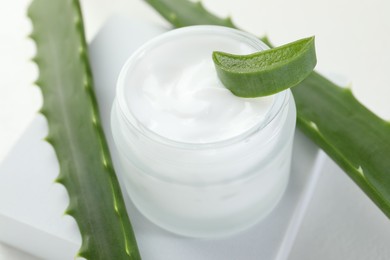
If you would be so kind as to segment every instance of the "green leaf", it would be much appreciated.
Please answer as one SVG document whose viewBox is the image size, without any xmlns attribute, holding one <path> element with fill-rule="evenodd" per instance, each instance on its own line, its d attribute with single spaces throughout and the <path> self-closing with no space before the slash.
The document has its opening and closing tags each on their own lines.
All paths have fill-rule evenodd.
<svg viewBox="0 0 390 260">
<path fill-rule="evenodd" d="M 313 71 L 308 78 L 292 89 L 297 106 L 297 119 L 298 127 L 331 157 L 390 219 L 390 162 L 388 158 L 390 154 L 390 123 L 383 120 L 371 112 L 355 99 L 350 90 L 339 87 L 317 73 Z M 154 1 L 147 0 L 159 13 L 174 13 L 177 20 L 186 25 L 212 24 L 212 14 L 203 9 L 195 8 L 186 0 L 160 0 L 158 5 L 153 4 Z M 182 8 L 186 9 L 185 13 L 180 12 Z M 264 38 L 266 42 L 270 45 L 268 39 Z"/>
<path fill-rule="evenodd" d="M 230 18 L 222 19 L 206 11 L 201 3 L 202 2 L 195 2 L 175 0 L 164 1 L 158 0 L 144 0 L 152 6 L 166 19 L 173 25 L 176 27 L 183 27 L 192 25 L 197 24 L 210 24 L 223 26 L 228 27 L 235 28 L 235 27 Z"/>
<path fill-rule="evenodd" d="M 271 95 L 295 86 L 307 77 L 313 70 L 316 64 L 316 57 L 313 37 L 303 39 L 275 48 L 246 55 L 236 55 L 220 52 L 213 52 L 213 59 L 219 79 L 234 95 L 241 97 L 257 97 Z"/>
<path fill-rule="evenodd" d="M 33 31 L 31 37 L 37 44 L 37 53 L 34 59 L 38 66 L 40 72 L 37 84 L 41 89 L 44 101 L 41 112 L 48 119 L 49 133 L 46 139 L 54 147 L 60 166 L 60 172 L 57 181 L 65 186 L 68 192 L 70 200 L 66 213 L 74 217 L 80 229 L 82 238 L 82 245 L 78 255 L 87 259 L 140 259 L 136 243 L 117 179 L 112 164 L 110 156 L 99 118 L 99 114 L 93 89 L 91 70 L 89 65 L 80 6 L 78 1 L 43 0 L 34 0 L 28 11 L 28 15 L 31 19 L 33 24 Z"/>
<path fill-rule="evenodd" d="M 370 111 L 355 99 L 350 89 L 339 87 L 317 73 L 313 73 L 300 84 L 292 89 L 298 112 L 297 121 L 299 128 L 326 152 L 359 186 L 378 206 L 386 215 L 390 218 L 390 162 L 388 158 L 390 154 L 390 123 L 383 120 Z"/>
</svg>

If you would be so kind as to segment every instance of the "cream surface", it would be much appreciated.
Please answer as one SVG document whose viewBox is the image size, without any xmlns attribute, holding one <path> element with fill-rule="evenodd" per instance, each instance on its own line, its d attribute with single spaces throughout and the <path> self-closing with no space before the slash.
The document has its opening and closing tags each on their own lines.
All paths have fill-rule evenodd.
<svg viewBox="0 0 390 260">
<path fill-rule="evenodd" d="M 133 67 L 127 78 L 126 98 L 128 99 L 129 108 L 134 117 L 146 127 L 159 135 L 175 141 L 190 143 L 206 143 L 220 141 L 238 136 L 261 122 L 271 107 L 274 97 L 252 98 L 240 98 L 234 95 L 222 85 L 217 76 L 211 56 L 213 50 L 225 51 L 240 54 L 253 53 L 256 49 L 235 39 L 230 39 L 198 35 L 185 37 L 175 42 L 169 42 L 157 47 L 151 51 L 145 52 L 138 61 L 137 67 Z"/>
</svg>

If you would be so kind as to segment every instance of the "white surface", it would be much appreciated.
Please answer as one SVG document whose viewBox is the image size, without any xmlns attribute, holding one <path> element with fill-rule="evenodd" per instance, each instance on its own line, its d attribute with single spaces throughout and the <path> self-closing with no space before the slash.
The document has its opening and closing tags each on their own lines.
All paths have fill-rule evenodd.
<svg viewBox="0 0 390 260">
<path fill-rule="evenodd" d="M 326 1 L 296 0 L 257 1 L 247 0 L 236 1 L 232 0 L 219 1 L 205 0 L 205 5 L 220 14 L 231 14 L 238 25 L 260 35 L 266 31 L 274 43 L 281 44 L 305 36 L 315 34 L 316 38 L 319 68 L 347 76 L 353 83 L 352 90 L 360 100 L 375 112 L 386 119 L 390 119 L 390 107 L 388 100 L 390 93 L 388 71 L 390 56 L 390 20 L 387 16 L 390 9 L 390 2 L 386 0 L 330 0 Z M 0 160 L 5 156 L 19 136 L 35 115 L 41 101 L 40 93 L 31 83 L 36 77 L 36 66 L 27 60 L 33 55 L 34 45 L 26 38 L 31 26 L 25 15 L 28 0 L 2 1 L 0 11 Z M 377 214 L 381 220 L 379 229 L 373 229 L 377 235 L 386 233 L 387 220 L 383 220 L 383 215 L 361 194 L 356 195 L 347 189 L 337 190 L 335 204 L 342 206 L 348 200 L 350 207 L 355 205 L 359 212 L 353 219 L 343 215 L 345 211 L 338 212 L 338 237 L 331 239 L 334 232 L 333 222 L 323 222 L 327 216 L 321 209 L 322 203 L 311 204 L 310 221 L 306 221 L 293 252 L 291 259 L 311 259 L 316 252 L 332 252 L 334 259 L 359 259 L 362 250 L 367 254 L 377 250 L 383 258 L 390 258 L 386 254 L 372 237 L 365 236 L 365 232 L 372 226 L 371 214 Z M 143 18 L 164 24 L 160 18 L 140 0 L 83 0 L 83 4 L 88 40 L 92 37 L 106 18 L 115 12 L 124 12 L 138 18 Z M 0 246 L 0 259 L 30 259 L 4 246 Z M 341 242 L 345 232 L 356 241 L 345 248 Z M 331 191 L 332 180 L 320 182 L 321 189 Z M 324 171 L 342 175 L 340 170 L 330 166 Z M 354 186 L 349 179 L 343 178 L 343 185 Z M 320 224 L 326 227 L 317 229 Z M 346 226 L 355 226 L 346 230 Z M 316 230 L 320 235 L 311 231 Z"/>
<path fill-rule="evenodd" d="M 0 240 L 38 256 L 48 259 L 71 259 L 79 247 L 80 237 L 76 226 L 72 218 L 62 215 L 68 201 L 64 188 L 52 181 L 58 173 L 58 165 L 51 147 L 41 139 L 47 134 L 47 124 L 42 116 L 37 116 L 0 167 Z M 211 260 L 233 258 L 258 259 L 260 256 L 265 259 L 285 259 L 290 250 L 303 216 L 309 196 L 313 191 L 324 156 L 318 156 L 319 150 L 300 133 L 296 134 L 291 177 L 285 195 L 274 211 L 260 223 L 250 229 L 235 236 L 217 240 L 202 240 L 190 239 L 173 235 L 153 225 L 139 214 L 125 197 L 143 259 L 159 260 L 163 251 L 169 255 L 169 259 L 183 259 L 183 254 L 188 259 L 207 259 Z M 95 76 L 95 88 L 102 117 L 102 122 L 117 172 L 119 172 L 117 151 L 113 147 L 109 116 L 114 94 L 116 77 L 123 63 L 132 51 L 147 39 L 161 32 L 161 29 L 136 22 L 125 17 L 116 17 L 107 23 L 91 45 L 90 55 Z"/>
<path fill-rule="evenodd" d="M 68 196 L 63 186 L 52 181 L 58 176 L 59 168 L 55 155 L 51 146 L 43 140 L 47 133 L 47 123 L 43 116 L 38 115 L 25 132 L 0 166 L 0 240 L 38 256 L 44 256 L 48 259 L 72 259 L 77 252 L 81 239 L 77 226 L 73 218 L 63 213 L 69 201 Z"/>
<path fill-rule="evenodd" d="M 389 220 L 341 170 L 330 160 L 326 162 L 319 180 L 318 185 L 308 209 L 293 249 L 290 256 L 291 260 L 313 259 L 320 260 L 338 259 L 369 260 L 386 260 L 390 259 L 390 249 L 389 245 L 390 237 L 390 225 Z"/>
</svg>

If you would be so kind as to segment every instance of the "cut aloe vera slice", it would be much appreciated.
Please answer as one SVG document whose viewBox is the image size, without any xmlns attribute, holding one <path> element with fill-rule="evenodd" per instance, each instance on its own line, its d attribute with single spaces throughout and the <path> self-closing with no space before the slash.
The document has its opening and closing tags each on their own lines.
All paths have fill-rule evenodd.
<svg viewBox="0 0 390 260">
<path fill-rule="evenodd" d="M 309 37 L 275 48 L 246 55 L 237 55 L 221 52 L 213 52 L 213 59 L 217 72 L 218 76 L 223 84 L 227 88 L 235 95 L 241 97 L 258 97 L 271 95 L 292 87 L 296 85 L 306 78 L 313 70 L 316 64 L 316 58 L 314 42 L 314 37 Z"/>
</svg>

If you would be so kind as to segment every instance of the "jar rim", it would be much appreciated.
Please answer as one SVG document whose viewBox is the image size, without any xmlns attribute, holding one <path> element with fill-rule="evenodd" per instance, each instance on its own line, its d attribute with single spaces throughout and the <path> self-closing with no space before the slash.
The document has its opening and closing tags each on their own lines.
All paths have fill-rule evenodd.
<svg viewBox="0 0 390 260">
<path fill-rule="evenodd" d="M 230 145 L 242 141 L 261 130 L 271 123 L 282 110 L 283 107 L 287 104 L 289 96 L 287 90 L 274 94 L 274 98 L 270 109 L 268 110 L 263 119 L 253 126 L 237 135 L 222 140 L 200 143 L 194 143 L 174 140 L 161 135 L 151 130 L 142 124 L 132 112 L 125 97 L 125 87 L 126 77 L 129 71 L 136 65 L 135 61 L 144 55 L 151 49 L 157 46 L 162 42 L 180 36 L 199 34 L 218 34 L 236 38 L 240 40 L 245 40 L 248 45 L 260 51 L 269 49 L 269 47 L 259 39 L 248 33 L 239 30 L 221 26 L 205 25 L 196 25 L 172 30 L 156 37 L 148 41 L 132 54 L 126 61 L 119 74 L 116 89 L 116 99 L 118 110 L 125 122 L 127 126 L 133 128 L 144 137 L 155 142 L 177 148 L 186 149 L 200 149 L 217 148 Z"/>
</svg>

